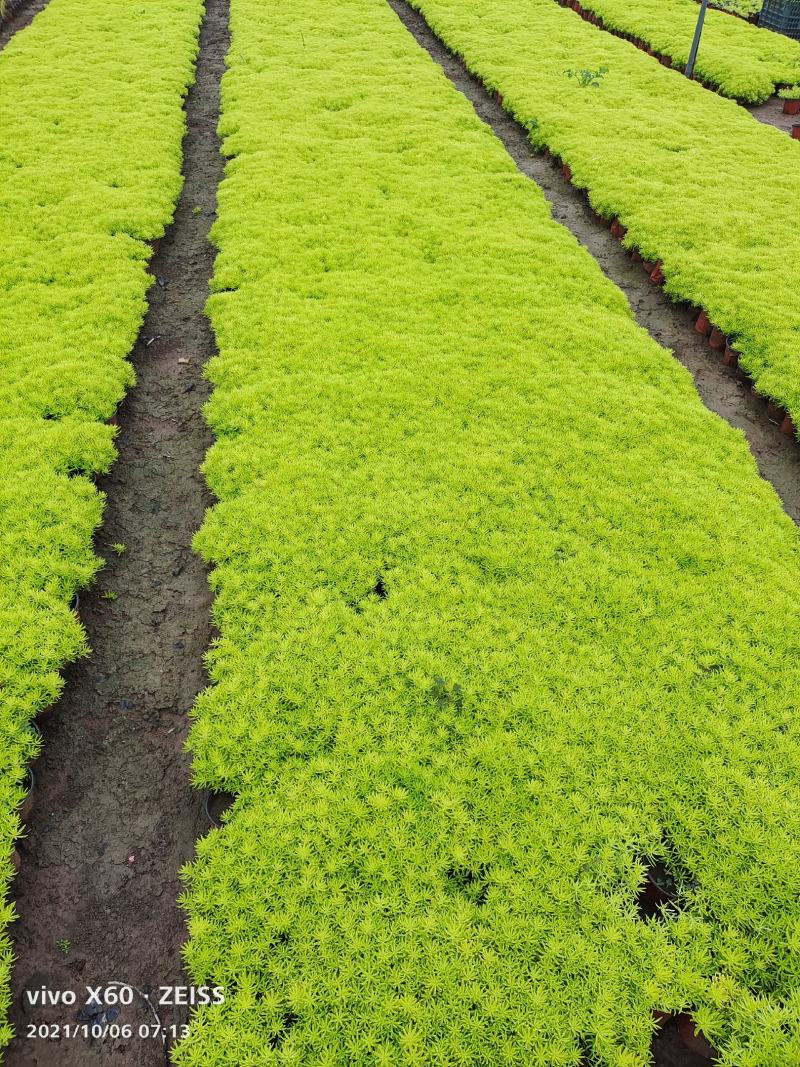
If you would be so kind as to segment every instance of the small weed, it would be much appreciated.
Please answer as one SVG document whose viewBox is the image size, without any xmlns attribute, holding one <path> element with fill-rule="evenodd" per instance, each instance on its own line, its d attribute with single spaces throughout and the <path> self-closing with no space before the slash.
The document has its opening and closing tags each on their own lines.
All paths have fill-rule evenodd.
<svg viewBox="0 0 800 1067">
<path fill-rule="evenodd" d="M 563 72 L 567 77 L 576 79 L 581 88 L 596 87 L 600 86 L 603 79 L 610 69 L 606 67 L 601 67 L 596 70 L 584 69 L 578 70 L 568 69 Z"/>
<path fill-rule="evenodd" d="M 124 554 L 126 550 L 125 544 L 118 542 L 111 545 L 111 549 L 118 557 Z"/>
<path fill-rule="evenodd" d="M 61 938 L 56 941 L 57 946 L 62 953 L 66 956 L 70 951 L 71 947 L 71 943 L 70 939 L 66 938 Z"/>
<path fill-rule="evenodd" d="M 112 602 L 117 600 L 118 595 L 115 591 L 110 589 L 105 589 L 102 594 L 102 598 L 108 601 Z"/>
</svg>

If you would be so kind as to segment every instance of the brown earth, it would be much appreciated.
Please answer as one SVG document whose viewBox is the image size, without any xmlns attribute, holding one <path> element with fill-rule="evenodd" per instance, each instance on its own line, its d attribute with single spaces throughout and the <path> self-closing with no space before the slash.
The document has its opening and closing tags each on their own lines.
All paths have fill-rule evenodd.
<svg viewBox="0 0 800 1067">
<path fill-rule="evenodd" d="M 6 7 L 6 14 L 0 22 L 0 51 L 15 34 L 29 24 L 37 13 L 47 6 L 49 0 L 7 0 Z"/>
<path fill-rule="evenodd" d="M 800 123 L 800 115 L 790 116 L 783 112 L 784 101 L 776 96 L 774 96 L 764 103 L 759 105 L 751 105 L 747 108 L 753 116 L 763 123 L 772 125 L 784 132 L 791 133 L 792 126 Z"/>
</svg>

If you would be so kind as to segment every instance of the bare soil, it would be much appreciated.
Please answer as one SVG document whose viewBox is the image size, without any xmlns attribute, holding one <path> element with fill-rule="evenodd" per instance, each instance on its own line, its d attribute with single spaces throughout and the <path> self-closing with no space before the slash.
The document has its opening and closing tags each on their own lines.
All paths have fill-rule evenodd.
<svg viewBox="0 0 800 1067">
<path fill-rule="evenodd" d="M 563 175 L 560 166 L 532 147 L 526 130 L 514 120 L 484 87 L 433 33 L 422 16 L 402 0 L 386 0 L 418 43 L 428 51 L 456 88 L 470 100 L 477 114 L 497 135 L 521 172 L 538 184 L 551 204 L 554 218 L 568 228 L 597 261 L 605 274 L 626 294 L 637 320 L 660 344 L 668 348 L 692 374 L 698 392 L 705 405 L 744 432 L 762 476 L 772 483 L 791 518 L 800 523 L 800 450 L 795 439 L 782 434 L 777 423 L 770 420 L 766 401 L 752 395 L 750 381 L 740 372 L 724 365 L 694 328 L 696 311 L 673 302 L 659 286 L 652 284 L 642 268 L 599 221 L 582 192 L 574 188 Z"/>
<path fill-rule="evenodd" d="M 207 0 L 196 83 L 188 96 L 183 189 L 173 223 L 153 258 L 149 309 L 132 356 L 139 381 L 119 410 L 119 460 L 101 486 L 109 500 L 96 547 L 109 563 L 90 592 L 81 595 L 80 612 L 93 651 L 68 671 L 63 697 L 43 723 L 44 747 L 36 766 L 35 804 L 28 835 L 19 844 L 23 867 L 12 885 L 19 917 L 13 928 L 17 962 L 14 970 L 12 1018 L 17 1034 L 7 1054 L 7 1067 L 90 1067 L 95 1064 L 152 1066 L 166 1062 L 162 1034 L 140 1039 L 137 1026 L 156 1022 L 156 1015 L 139 995 L 112 1022 L 135 1025 L 132 1040 L 87 1041 L 82 1037 L 28 1037 L 29 1024 L 76 1024 L 76 1013 L 87 1001 L 86 987 L 122 981 L 145 993 L 160 986 L 187 985 L 180 958 L 187 930 L 178 903 L 180 867 L 192 858 L 196 838 L 208 830 L 201 794 L 191 789 L 189 760 L 183 749 L 188 727 L 187 712 L 206 680 L 202 658 L 211 640 L 210 595 L 204 566 L 191 549 L 191 539 L 211 501 L 198 469 L 212 440 L 200 412 L 208 391 L 201 369 L 216 350 L 203 310 L 215 255 L 206 238 L 216 210 L 216 190 L 224 172 L 216 131 L 219 108 L 219 83 L 228 46 L 228 0 Z M 77 993 L 76 1005 L 30 1009 L 24 994 L 40 987 Z M 158 1006 L 155 993 L 151 999 L 160 1022 L 168 1028 L 186 1020 L 187 1007 Z M 115 542 L 126 546 L 120 557 L 110 549 Z"/>
<path fill-rule="evenodd" d="M 750 113 L 761 122 L 771 125 L 784 132 L 790 134 L 793 125 L 800 123 L 800 115 L 791 116 L 783 113 L 784 101 L 775 95 L 763 104 L 747 106 Z"/>
<path fill-rule="evenodd" d="M 5 17 L 0 21 L 0 50 L 2 50 L 12 37 L 21 29 L 28 25 L 37 13 L 47 6 L 50 0 L 7 0 Z"/>
</svg>

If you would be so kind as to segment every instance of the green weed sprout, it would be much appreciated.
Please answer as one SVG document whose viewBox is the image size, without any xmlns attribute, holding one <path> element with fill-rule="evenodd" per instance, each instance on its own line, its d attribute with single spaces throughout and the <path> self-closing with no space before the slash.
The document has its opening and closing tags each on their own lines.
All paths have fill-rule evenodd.
<svg viewBox="0 0 800 1067">
<path fill-rule="evenodd" d="M 600 87 L 603 78 L 610 68 L 606 67 L 600 67 L 595 70 L 582 69 L 578 70 L 568 69 L 563 73 L 570 78 L 574 78 L 582 88 L 595 87 Z"/>
</svg>

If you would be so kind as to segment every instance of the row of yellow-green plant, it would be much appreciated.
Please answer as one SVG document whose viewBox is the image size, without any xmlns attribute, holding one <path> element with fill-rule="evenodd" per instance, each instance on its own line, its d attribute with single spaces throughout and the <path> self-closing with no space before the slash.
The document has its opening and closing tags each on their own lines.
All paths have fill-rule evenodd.
<svg viewBox="0 0 800 1067">
<path fill-rule="evenodd" d="M 108 469 L 114 455 L 112 427 L 105 425 L 134 376 L 127 360 L 146 306 L 148 241 L 162 235 L 181 185 L 182 100 L 192 76 L 202 0 L 149 0 L 145 6 L 123 0 L 53 0 L 29 27 L 15 36 L 0 56 L 0 465 L 0 749 L 0 873 L 6 901 L 25 765 L 38 748 L 28 724 L 61 691 L 61 666 L 85 652 L 85 635 L 69 602 L 78 588 L 88 584 L 100 563 L 90 546 L 104 504 L 91 476 Z M 14 909 L 5 902 L 0 940 L 0 1044 L 6 1044 L 11 947 L 6 927 Z"/>
<path fill-rule="evenodd" d="M 697 77 L 713 86 L 727 96 L 751 103 L 763 102 L 781 88 L 798 86 L 796 95 L 800 96 L 800 42 L 711 8 L 707 13 L 695 70 Z M 627 0 L 581 0 L 583 8 L 599 16 L 607 27 L 638 39 L 682 68 L 686 66 L 698 18 L 697 0 L 638 0 L 634 5 Z"/>
<path fill-rule="evenodd" d="M 204 470 L 217 499 L 196 542 L 213 568 L 218 642 L 209 661 L 212 684 L 196 705 L 190 743 L 198 785 L 238 794 L 223 827 L 205 838 L 184 877 L 191 936 L 185 955 L 193 982 L 223 987 L 225 1003 L 200 1009 L 174 1060 L 183 1067 L 283 1064 L 456 1064 L 645 1067 L 657 1010 L 690 1010 L 731 1067 L 781 1067 L 800 1060 L 800 739 L 796 711 L 800 664 L 800 546 L 796 529 L 758 474 L 743 437 L 702 407 L 689 374 L 636 324 L 625 299 L 572 237 L 382 0 L 232 0 L 233 35 L 220 126 L 228 161 L 213 238 L 220 249 L 209 310 L 219 347 L 207 415 L 216 437 Z M 640 921 L 636 904 L 648 861 L 659 857 L 671 871 L 681 895 L 659 920 Z"/>
<path fill-rule="evenodd" d="M 550 0 L 494 0 L 489 7 L 480 0 L 411 0 L 441 37 L 491 89 L 501 92 L 507 109 L 529 129 L 534 145 L 551 147 L 570 166 L 575 184 L 587 190 L 591 203 L 603 216 L 617 216 L 627 228 L 626 245 L 640 249 L 646 260 L 662 261 L 669 294 L 704 309 L 741 352 L 741 362 L 761 391 L 784 407 L 800 425 L 800 317 L 794 291 L 800 262 L 800 231 L 795 224 L 796 176 L 800 160 L 800 145 L 780 131 L 755 121 L 745 110 L 664 67 L 630 43 L 603 32 Z M 568 73 L 577 69 L 602 73 L 588 89 Z"/>
</svg>

